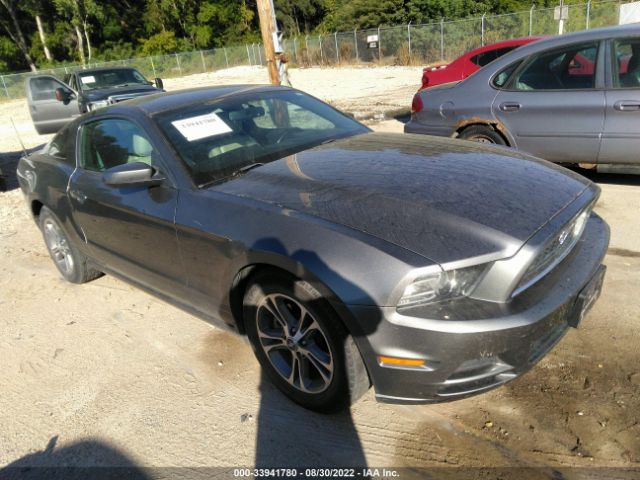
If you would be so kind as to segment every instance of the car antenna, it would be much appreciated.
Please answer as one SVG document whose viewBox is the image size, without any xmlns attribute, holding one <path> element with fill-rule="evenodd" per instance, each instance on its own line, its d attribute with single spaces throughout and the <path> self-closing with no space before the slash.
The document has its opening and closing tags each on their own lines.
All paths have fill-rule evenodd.
<svg viewBox="0 0 640 480">
<path fill-rule="evenodd" d="M 12 117 L 10 117 L 10 120 L 14 129 L 15 132 L 23 151 L 24 157 L 27 157 L 28 155 L 26 149 L 22 140 L 16 127 Z"/>
</svg>

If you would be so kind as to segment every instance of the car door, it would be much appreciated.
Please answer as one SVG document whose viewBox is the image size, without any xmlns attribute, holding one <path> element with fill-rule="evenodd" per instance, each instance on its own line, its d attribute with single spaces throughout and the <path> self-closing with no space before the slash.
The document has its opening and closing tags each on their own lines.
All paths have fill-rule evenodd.
<svg viewBox="0 0 640 480">
<path fill-rule="evenodd" d="M 75 219 L 84 233 L 91 256 L 99 263 L 115 273 L 123 275 L 144 286 L 171 297 L 184 294 L 185 277 L 179 254 L 174 223 L 178 197 L 178 192 L 170 179 L 155 187 L 115 187 L 107 185 L 103 178 L 103 173 L 111 168 L 127 163 L 140 162 L 147 163 L 166 175 L 161 153 L 153 144 L 150 136 L 140 124 L 125 118 L 107 117 L 83 124 L 80 129 L 78 144 L 78 167 L 70 179 L 69 191 Z"/>
<path fill-rule="evenodd" d="M 493 114 L 513 136 L 517 148 L 551 161 L 572 163 L 596 161 L 600 144 L 600 138 L 604 123 L 605 102 L 603 57 L 599 42 L 589 41 L 557 48 L 532 55 L 511 75 L 504 88 L 499 90 L 492 104 Z M 596 68 L 586 68 L 576 59 L 589 59 Z"/>
<path fill-rule="evenodd" d="M 36 130 L 40 134 L 48 134 L 55 133 L 73 118 L 80 115 L 77 97 L 77 93 L 73 91 L 70 87 L 53 76 L 45 75 L 28 77 L 26 81 L 26 89 L 28 108 Z M 64 101 L 60 101 L 56 99 L 56 89 L 60 88 L 69 93 L 68 98 Z"/>
<path fill-rule="evenodd" d="M 640 154 L 637 149 L 640 144 L 640 37 L 636 37 L 616 39 L 608 42 L 607 52 L 609 56 L 607 64 L 610 72 L 608 80 L 606 95 L 606 114 L 601 147 L 597 163 L 606 164 L 627 163 L 640 164 Z"/>
</svg>

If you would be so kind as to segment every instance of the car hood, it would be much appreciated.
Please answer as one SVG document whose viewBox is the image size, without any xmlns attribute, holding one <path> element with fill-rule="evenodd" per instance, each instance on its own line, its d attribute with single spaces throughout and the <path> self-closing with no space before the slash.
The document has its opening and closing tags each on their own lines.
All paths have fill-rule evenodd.
<svg viewBox="0 0 640 480">
<path fill-rule="evenodd" d="M 472 258 L 488 261 L 512 255 L 540 228 L 581 194 L 590 182 L 579 175 L 547 162 L 502 147 L 486 147 L 468 142 L 419 135 L 368 133 L 326 144 L 270 163 L 213 188 L 218 191 L 294 210 L 365 232 L 419 254 L 441 264 Z"/>
<path fill-rule="evenodd" d="M 140 86 L 110 88 L 100 89 L 96 91 L 92 91 L 82 92 L 85 98 L 90 101 L 95 101 L 104 100 L 113 95 L 143 95 L 157 93 L 162 91 L 151 85 L 138 85 Z"/>
</svg>

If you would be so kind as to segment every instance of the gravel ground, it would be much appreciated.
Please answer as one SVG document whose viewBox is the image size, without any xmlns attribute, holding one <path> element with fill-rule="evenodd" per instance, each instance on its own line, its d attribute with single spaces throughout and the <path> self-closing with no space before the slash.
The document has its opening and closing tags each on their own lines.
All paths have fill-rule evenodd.
<svg viewBox="0 0 640 480">
<path fill-rule="evenodd" d="M 290 403 L 263 379 L 249 345 L 109 276 L 81 286 L 67 284 L 58 276 L 12 177 L 8 178 L 10 191 L 0 194 L 0 387 L 0 465 L 190 467 L 180 475 L 196 475 L 198 467 L 314 465 L 319 466 L 367 465 L 372 466 L 439 468 L 440 477 L 447 477 L 451 466 L 466 467 L 469 478 L 496 478 L 497 470 L 482 471 L 475 468 L 526 467 L 528 471 L 500 470 L 500 478 L 637 478 L 621 469 L 640 468 L 640 295 L 640 228 L 637 220 L 640 209 L 640 181 L 635 177 L 595 175 L 604 192 L 596 208 L 612 227 L 612 242 L 606 261 L 608 271 L 602 297 L 578 330 L 571 330 L 560 344 L 530 372 L 504 387 L 476 397 L 447 404 L 413 407 L 376 404 L 371 391 L 346 414 L 326 416 L 310 413 Z M 407 106 L 419 80 L 419 68 L 388 68 L 370 69 L 307 69 L 290 72 L 294 85 L 348 110 L 366 113 Z M 12 117 L 28 149 L 46 141 L 34 133 L 23 101 L 2 104 L 1 166 L 9 172 L 20 149 L 7 118 Z M 256 67 L 165 81 L 168 88 L 225 83 L 258 83 L 267 75 Z M 402 131 L 400 122 L 388 121 L 374 125 L 375 130 Z M 421 478 L 423 473 L 407 469 L 401 478 Z"/>
</svg>

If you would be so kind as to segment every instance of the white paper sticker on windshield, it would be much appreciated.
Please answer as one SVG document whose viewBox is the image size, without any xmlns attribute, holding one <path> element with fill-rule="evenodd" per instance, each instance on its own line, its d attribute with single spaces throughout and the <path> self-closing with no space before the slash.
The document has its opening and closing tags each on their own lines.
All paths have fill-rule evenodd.
<svg viewBox="0 0 640 480">
<path fill-rule="evenodd" d="M 208 114 L 179 120 L 171 122 L 177 129 L 189 142 L 212 136 L 220 135 L 226 133 L 232 132 L 232 130 L 219 116 L 212 112 Z"/>
<path fill-rule="evenodd" d="M 88 75 L 89 76 L 84 76 L 80 77 L 83 84 L 86 84 L 95 83 L 96 81 L 94 76 Z"/>
</svg>

